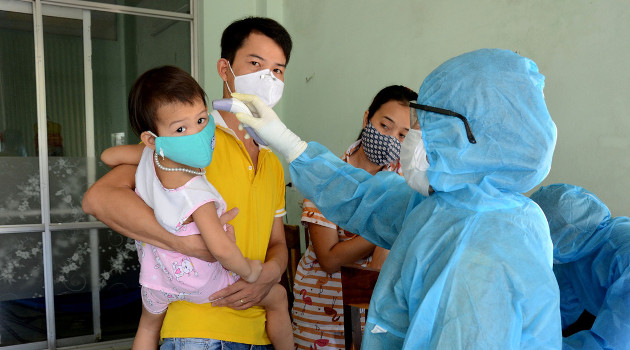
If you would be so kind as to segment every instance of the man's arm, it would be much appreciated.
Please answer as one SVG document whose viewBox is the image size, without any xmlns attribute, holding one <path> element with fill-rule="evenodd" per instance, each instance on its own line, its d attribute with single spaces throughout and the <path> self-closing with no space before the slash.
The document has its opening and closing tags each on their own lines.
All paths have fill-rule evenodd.
<svg viewBox="0 0 630 350">
<path fill-rule="evenodd" d="M 254 283 L 250 283 L 240 280 L 224 289 L 213 294 L 209 299 L 213 306 L 226 306 L 238 310 L 244 310 L 258 304 L 268 293 L 271 288 L 280 281 L 282 275 L 286 270 L 288 259 L 288 253 L 285 240 L 284 225 L 281 217 L 275 217 L 273 224 L 265 261 L 260 277 Z"/>
<path fill-rule="evenodd" d="M 177 251 L 183 254 L 209 261 L 215 261 L 211 254 L 206 248 L 200 235 L 193 235 L 185 237 L 178 237 L 165 230 L 156 220 L 154 213 L 134 191 L 136 166 L 126 165 L 120 165 L 111 170 L 90 187 L 84 196 L 82 206 L 84 212 L 93 216 L 117 232 L 127 237 L 145 242 L 164 249 Z"/>
<path fill-rule="evenodd" d="M 273 224 L 269 243 L 266 256 L 266 260 L 263 266 L 267 266 L 272 280 L 269 290 L 274 283 L 279 283 L 282 275 L 286 271 L 288 260 L 288 251 L 287 247 L 283 221 L 282 217 L 276 217 Z"/>
</svg>

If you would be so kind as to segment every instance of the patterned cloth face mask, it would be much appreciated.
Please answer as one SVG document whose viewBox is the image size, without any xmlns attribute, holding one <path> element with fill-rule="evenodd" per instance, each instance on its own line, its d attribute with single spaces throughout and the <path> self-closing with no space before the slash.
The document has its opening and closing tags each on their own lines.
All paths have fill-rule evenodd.
<svg viewBox="0 0 630 350">
<path fill-rule="evenodd" d="M 371 162 L 377 165 L 382 166 L 393 163 L 399 159 L 401 147 L 401 142 L 393 136 L 385 135 L 379 132 L 369 121 L 367 125 L 363 130 L 361 136 L 361 142 L 367 157 Z"/>
</svg>

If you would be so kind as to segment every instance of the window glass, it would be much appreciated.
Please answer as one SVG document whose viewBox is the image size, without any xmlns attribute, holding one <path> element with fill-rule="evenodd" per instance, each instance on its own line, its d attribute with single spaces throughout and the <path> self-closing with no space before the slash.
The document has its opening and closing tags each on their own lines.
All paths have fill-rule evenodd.
<svg viewBox="0 0 630 350">
<path fill-rule="evenodd" d="M 99 292 L 102 336 L 103 340 L 133 337 L 137 328 L 141 310 L 140 287 L 138 282 L 139 264 L 134 241 L 108 229 L 92 230 L 74 230 L 53 232 L 53 268 L 55 299 L 55 314 L 57 335 L 59 339 L 93 334 L 93 306 L 92 291 L 95 283 Z M 92 254 L 97 256 L 97 266 L 93 265 Z M 97 247 L 96 253 L 92 247 Z"/>
<path fill-rule="evenodd" d="M 144 8 L 155 10 L 169 11 L 173 12 L 186 13 L 190 13 L 190 0 L 87 0 L 87 1 L 110 4 L 127 6 L 131 7 Z"/>
<path fill-rule="evenodd" d="M 43 125 L 38 125 L 35 71 L 36 64 L 32 15 L 0 10 L 0 182 L 0 265 L 0 346 L 47 341 L 44 263 L 51 260 L 56 337 L 68 343 L 84 342 L 94 334 L 94 316 L 99 320 L 101 341 L 134 337 L 140 315 L 141 305 L 138 278 L 138 263 L 133 241 L 109 229 L 85 229 L 50 232 L 52 252 L 44 254 L 41 232 L 33 232 L 45 222 L 64 224 L 93 220 L 81 210 L 81 202 L 89 183 L 109 171 L 97 158 L 103 150 L 116 144 L 136 144 L 140 140 L 130 131 L 126 108 L 128 92 L 135 79 L 146 70 L 163 65 L 175 65 L 191 73 L 191 22 L 96 11 L 89 11 L 91 26 L 91 64 L 92 86 L 86 87 L 84 24 L 81 10 L 45 5 L 43 20 L 46 121 L 46 152 L 40 155 L 38 134 Z M 115 4 L 138 7 L 151 6 L 155 9 L 187 12 L 188 1 L 122 1 Z M 42 210 L 40 160 L 47 159 L 48 171 L 46 198 L 51 210 Z M 90 88 L 93 96 L 93 117 L 86 112 Z"/>
<path fill-rule="evenodd" d="M 35 62 L 32 15 L 10 12 L 0 11 L 0 170 L 0 199 L 0 225 L 19 224 L 34 224 L 41 223 L 41 205 L 39 161 L 37 157 L 36 137 L 35 128 L 37 124 L 35 77 Z"/>
<path fill-rule="evenodd" d="M 3 267 L 0 273 L 0 337 L 2 341 L 2 346 L 41 341 L 45 341 L 47 332 L 45 310 L 43 261 L 41 233 L 0 234 L 0 263 Z"/>
</svg>

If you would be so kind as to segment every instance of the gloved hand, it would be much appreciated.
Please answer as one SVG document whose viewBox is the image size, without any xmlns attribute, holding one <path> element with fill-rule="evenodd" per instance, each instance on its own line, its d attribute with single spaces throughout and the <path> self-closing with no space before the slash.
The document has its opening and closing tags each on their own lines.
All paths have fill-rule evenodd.
<svg viewBox="0 0 630 350">
<path fill-rule="evenodd" d="M 253 128 L 258 135 L 268 144 L 277 151 L 284 156 L 288 163 L 292 162 L 296 158 L 303 153 L 307 146 L 306 142 L 303 141 L 282 123 L 274 111 L 263 102 L 259 97 L 252 95 L 236 93 L 231 93 L 233 97 L 243 102 L 249 109 L 254 116 L 241 112 L 236 113 L 236 117 L 243 123 Z"/>
</svg>

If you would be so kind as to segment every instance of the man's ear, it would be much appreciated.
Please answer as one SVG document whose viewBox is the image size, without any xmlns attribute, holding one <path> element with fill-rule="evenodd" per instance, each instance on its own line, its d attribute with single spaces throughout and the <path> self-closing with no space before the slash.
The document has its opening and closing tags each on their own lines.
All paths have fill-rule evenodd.
<svg viewBox="0 0 630 350">
<path fill-rule="evenodd" d="M 227 81 L 229 72 L 229 64 L 228 60 L 224 58 L 220 58 L 217 62 L 217 71 L 222 80 L 225 82 Z"/>
<path fill-rule="evenodd" d="M 366 127 L 368 123 L 368 118 L 369 112 L 367 109 L 364 114 L 363 123 L 362 129 Z"/>
<path fill-rule="evenodd" d="M 223 98 L 227 98 L 231 97 L 231 93 L 227 86 L 229 84 L 228 80 L 232 74 L 230 69 L 229 62 L 226 58 L 220 58 L 217 63 L 217 70 L 219 75 L 224 82 L 222 90 L 223 90 Z M 234 82 L 232 78 L 232 87 Z"/>
<path fill-rule="evenodd" d="M 150 132 L 146 131 L 140 135 L 141 140 L 145 146 L 149 147 L 150 148 L 155 151 L 155 138 Z"/>
</svg>

